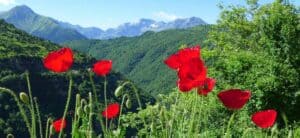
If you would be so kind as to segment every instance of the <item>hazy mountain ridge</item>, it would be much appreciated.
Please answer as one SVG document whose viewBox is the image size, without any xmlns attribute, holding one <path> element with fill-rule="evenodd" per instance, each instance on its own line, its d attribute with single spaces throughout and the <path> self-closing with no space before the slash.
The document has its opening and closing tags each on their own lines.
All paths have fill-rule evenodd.
<svg viewBox="0 0 300 138">
<path fill-rule="evenodd" d="M 22 6 L 17 6 L 8 11 L 4 12 L 0 12 L 0 18 L 4 19 L 8 22 L 14 24 L 18 28 L 27 32 L 31 34 L 57 43 L 61 43 L 67 41 L 79 40 L 88 38 L 91 39 L 108 39 L 120 37 L 124 36 L 129 37 L 137 36 L 141 35 L 147 31 L 153 31 L 157 32 L 169 29 L 178 29 L 194 27 L 194 26 L 206 24 L 202 19 L 195 17 L 181 19 L 177 19 L 169 22 L 157 21 L 149 19 L 141 19 L 137 22 L 127 23 L 122 24 L 115 28 L 110 28 L 105 30 L 95 27 L 83 27 L 79 25 L 74 25 L 70 23 L 66 22 L 59 21 L 55 19 L 37 14 L 31 9 L 24 5 L 20 5 Z"/>
<path fill-rule="evenodd" d="M 12 24 L 19 29 L 23 30 L 35 36 L 36 36 L 49 40 L 53 42 L 60 43 L 66 41 L 85 39 L 86 39 L 86 37 L 76 31 L 75 30 L 61 27 L 54 19 L 36 14 L 36 13 L 29 8 L 29 7 L 23 5 L 21 6 L 17 6 L 6 12 L 2 12 L 0 15 L 0 18 L 4 19 L 7 22 Z"/>
</svg>

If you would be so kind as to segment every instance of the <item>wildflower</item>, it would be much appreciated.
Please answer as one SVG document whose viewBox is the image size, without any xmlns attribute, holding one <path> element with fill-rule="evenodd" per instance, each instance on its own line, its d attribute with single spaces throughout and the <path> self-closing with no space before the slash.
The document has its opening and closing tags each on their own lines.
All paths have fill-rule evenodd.
<svg viewBox="0 0 300 138">
<path fill-rule="evenodd" d="M 105 76 L 111 71 L 112 67 L 112 61 L 110 60 L 98 60 L 100 61 L 96 61 L 98 62 L 94 64 L 93 68 L 93 72 L 98 75 L 101 76 Z"/>
<path fill-rule="evenodd" d="M 191 59 L 196 58 L 200 58 L 200 46 L 193 46 L 195 47 L 186 48 L 179 50 L 177 53 L 173 54 L 170 56 L 165 60 L 164 61 L 165 64 L 172 69 L 178 70 L 182 65 L 183 64 Z"/>
<path fill-rule="evenodd" d="M 200 58 L 195 58 L 186 62 L 180 67 L 178 71 L 178 75 L 179 79 L 177 83 L 179 88 L 182 92 L 186 92 L 191 90 L 191 89 L 199 87 L 204 85 L 204 82 L 206 78 L 206 74 L 207 70 L 203 62 Z"/>
<path fill-rule="evenodd" d="M 53 127 L 57 133 L 59 132 L 66 127 L 66 121 L 64 119 L 61 119 L 54 121 L 52 125 L 53 125 Z"/>
<path fill-rule="evenodd" d="M 215 85 L 216 81 L 215 79 L 211 78 L 206 78 L 204 82 L 204 85 L 202 87 L 198 87 L 198 90 L 197 91 L 199 95 L 203 95 L 205 96 L 210 92 L 212 91 Z"/>
<path fill-rule="evenodd" d="M 58 49 L 60 50 L 50 52 L 44 59 L 43 61 L 45 68 L 54 72 L 60 73 L 63 72 L 67 71 L 72 66 L 73 62 L 73 53 L 71 49 L 66 47 L 65 48 Z"/>
<path fill-rule="evenodd" d="M 102 112 L 102 116 L 108 118 L 106 119 L 111 119 L 116 117 L 117 116 L 118 116 L 120 108 L 120 105 L 118 103 L 115 103 L 108 105 L 104 111 Z"/>
<path fill-rule="evenodd" d="M 243 91 L 239 89 L 231 89 L 223 91 L 218 94 L 218 98 L 222 101 L 223 105 L 229 109 L 236 110 L 241 109 L 246 103 L 249 99 L 251 95 L 250 91 Z"/>
<path fill-rule="evenodd" d="M 251 118 L 254 123 L 259 127 L 262 128 L 268 128 L 272 126 L 275 122 L 277 115 L 277 111 L 272 109 L 268 110 L 259 111 L 253 114 Z"/>
</svg>

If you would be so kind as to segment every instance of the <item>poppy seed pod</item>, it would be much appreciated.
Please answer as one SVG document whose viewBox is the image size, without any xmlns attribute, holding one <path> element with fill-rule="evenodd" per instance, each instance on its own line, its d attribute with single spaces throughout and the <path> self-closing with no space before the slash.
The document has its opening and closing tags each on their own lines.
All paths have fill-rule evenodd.
<svg viewBox="0 0 300 138">
<path fill-rule="evenodd" d="M 29 99 L 28 95 L 24 92 L 21 92 L 19 95 L 19 97 L 23 103 L 28 104 L 29 104 Z"/>
<path fill-rule="evenodd" d="M 122 95 L 122 90 L 124 85 L 120 85 L 120 87 L 119 85 L 115 91 L 115 93 L 114 93 L 116 97 L 118 97 Z"/>
<path fill-rule="evenodd" d="M 126 108 L 130 109 L 132 107 L 132 103 L 130 99 L 127 99 L 125 104 Z"/>
</svg>

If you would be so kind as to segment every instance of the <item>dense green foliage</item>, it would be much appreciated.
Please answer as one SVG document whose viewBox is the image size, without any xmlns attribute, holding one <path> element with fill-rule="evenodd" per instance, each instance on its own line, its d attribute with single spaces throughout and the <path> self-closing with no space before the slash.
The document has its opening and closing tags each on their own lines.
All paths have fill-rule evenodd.
<svg viewBox="0 0 300 138">
<path fill-rule="evenodd" d="M 195 91 L 188 93 L 181 93 L 177 90 L 167 95 L 163 95 L 159 96 L 156 105 L 148 107 L 138 113 L 130 113 L 125 116 L 121 117 L 123 122 L 123 134 L 129 130 L 137 130 L 135 134 L 140 136 L 149 135 L 156 137 L 229 137 L 299 137 L 300 132 L 299 123 L 299 114 L 300 70 L 299 52 L 300 44 L 300 19 L 295 7 L 285 2 L 279 1 L 264 5 L 258 5 L 256 0 L 248 0 L 248 5 L 245 7 L 232 5 L 225 8 L 221 6 L 222 12 L 217 24 L 209 33 L 206 43 L 211 48 L 205 48 L 201 49 L 201 55 L 208 67 L 209 76 L 217 79 L 217 84 L 213 92 L 206 97 L 197 96 Z M 216 96 L 221 90 L 232 88 L 249 89 L 252 93 L 251 100 L 242 110 L 233 112 L 226 110 Z M 278 112 L 277 124 L 272 128 L 267 130 L 262 130 L 255 126 L 251 121 L 251 114 L 256 111 L 264 109 L 276 109 Z M 228 127 L 229 120 L 232 113 L 235 113 L 232 126 Z M 143 125 L 143 122 L 137 120 L 146 119 L 148 125 Z"/>
<path fill-rule="evenodd" d="M 58 43 L 61 43 L 65 41 L 75 40 L 86 39 L 86 37 L 82 35 L 78 32 L 75 30 L 62 27 L 61 27 L 59 23 L 53 19 L 39 15 L 33 12 L 29 7 L 25 6 L 17 6 L 9 11 L 0 13 L 0 18 L 3 19 L 12 24 L 18 28 L 27 32 L 35 36 Z"/>
<path fill-rule="evenodd" d="M 298 115 L 300 112 L 299 108 L 300 76 L 300 29 L 299 14 L 294 6 L 285 2 L 277 1 L 272 3 L 259 6 L 256 0 L 248 1 L 248 6 L 244 7 L 232 6 L 224 8 L 218 23 L 209 34 L 208 42 L 213 45 L 212 55 L 205 58 L 214 62 L 209 63 L 213 74 L 217 79 L 220 85 L 230 87 L 240 87 L 246 89 L 250 89 L 253 93 L 251 106 L 255 109 L 275 108 L 279 111 L 281 115 L 285 114 L 289 120 L 300 120 Z"/>
<path fill-rule="evenodd" d="M 24 72 L 29 70 L 33 95 L 38 98 L 41 108 L 43 124 L 48 119 L 45 117 L 54 117 L 52 119 L 61 118 L 66 100 L 66 98 L 68 87 L 68 80 L 67 73 L 58 74 L 52 73 L 43 67 L 42 59 L 48 52 L 59 48 L 59 46 L 44 40 L 31 36 L 24 32 L 17 29 L 12 25 L 8 24 L 1 20 L 0 23 L 0 87 L 5 87 L 13 90 L 17 94 L 22 91 L 27 92 L 27 87 Z M 5 134 L 11 133 L 18 137 L 27 137 L 26 128 L 17 109 L 16 104 L 10 95 L 5 94 L 1 92 L 0 95 L 0 137 L 5 137 Z M 72 74 L 74 81 L 72 96 L 70 113 L 74 112 L 72 107 L 74 107 L 74 97 L 76 93 L 80 93 L 83 98 L 87 97 L 87 93 L 92 91 L 91 83 L 90 83 L 87 69 L 91 67 L 96 60 L 90 57 L 77 53 L 75 54 L 75 62 L 72 69 L 69 73 Z M 108 93 L 109 101 L 118 101 L 121 99 L 114 98 L 113 93 L 117 86 L 122 82 L 127 81 L 123 76 L 118 73 L 111 73 L 108 77 Z M 103 99 L 103 86 L 104 78 L 94 76 L 94 78 L 99 95 L 101 103 Z M 137 107 L 137 102 L 133 98 L 133 107 Z M 144 103 L 146 98 L 148 100 L 152 98 L 143 96 L 142 100 Z M 71 116 L 67 116 L 68 119 Z"/>
<path fill-rule="evenodd" d="M 164 31 L 156 33 L 154 32 L 147 32 L 141 36 L 137 37 L 123 37 L 115 39 L 105 40 L 94 40 L 74 41 L 66 43 L 72 48 L 84 52 L 94 57 L 99 58 L 105 58 L 112 59 L 114 62 L 113 66 L 116 71 L 120 72 L 130 79 L 134 81 L 137 85 L 153 95 L 163 92 L 167 92 L 172 88 L 176 87 L 175 74 L 170 70 L 166 67 L 163 61 L 167 56 L 177 51 L 180 46 L 185 45 L 201 45 L 206 38 L 207 34 L 211 27 L 210 25 L 204 25 L 188 29 L 181 29 Z"/>
</svg>

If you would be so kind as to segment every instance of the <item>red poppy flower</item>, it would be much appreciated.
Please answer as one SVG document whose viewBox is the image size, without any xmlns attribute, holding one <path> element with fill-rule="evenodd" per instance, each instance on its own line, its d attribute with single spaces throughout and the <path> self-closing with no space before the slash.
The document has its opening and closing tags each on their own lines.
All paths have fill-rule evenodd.
<svg viewBox="0 0 300 138">
<path fill-rule="evenodd" d="M 204 85 L 204 82 L 206 78 L 206 68 L 204 65 L 203 61 L 199 58 L 193 58 L 195 59 L 191 59 L 183 64 L 182 65 L 179 69 L 178 74 L 179 79 L 177 83 L 179 88 L 182 92 L 186 92 L 191 90 L 191 89 L 199 87 Z"/>
<path fill-rule="evenodd" d="M 52 124 L 56 132 L 59 132 L 66 127 L 66 121 L 62 119 L 60 119 L 55 121 L 54 120 L 53 124 Z"/>
<path fill-rule="evenodd" d="M 114 103 L 109 105 L 108 105 L 106 109 L 102 112 L 102 116 L 107 118 L 108 119 L 114 118 L 114 117 L 118 116 L 120 108 L 120 105 L 118 103 Z"/>
<path fill-rule="evenodd" d="M 199 95 L 204 95 L 205 96 L 210 92 L 212 91 L 215 85 L 216 81 L 215 79 L 211 78 L 206 78 L 204 82 L 204 85 L 202 87 L 198 87 L 198 91 L 197 89 Z"/>
<path fill-rule="evenodd" d="M 250 91 L 243 91 L 239 89 L 231 89 L 223 91 L 218 94 L 218 98 L 222 101 L 223 105 L 229 109 L 236 110 L 241 109 L 246 103 L 249 99 L 251 95 Z"/>
<path fill-rule="evenodd" d="M 193 46 L 195 47 L 186 48 L 179 50 L 177 53 L 173 54 L 167 58 L 167 59 L 163 62 L 167 65 L 172 69 L 176 69 L 174 70 L 180 69 L 178 68 L 182 66 L 182 64 L 183 64 L 191 59 L 196 58 L 200 58 L 200 46 Z"/>
<path fill-rule="evenodd" d="M 258 127 L 263 128 L 268 128 L 272 126 L 275 122 L 277 115 L 277 111 L 275 110 L 269 109 L 271 110 L 265 110 L 254 113 L 251 118 L 252 120 Z"/>
<path fill-rule="evenodd" d="M 51 52 L 45 57 L 43 61 L 45 68 L 46 68 L 54 72 L 58 72 L 58 73 L 67 71 L 72 66 L 73 62 L 73 54 L 72 49 L 64 47 L 66 48 L 62 48 L 56 51 Z"/>
<path fill-rule="evenodd" d="M 111 71 L 112 67 L 112 61 L 110 60 L 100 60 L 96 62 L 93 67 L 93 72 L 100 76 L 105 76 Z"/>
</svg>

